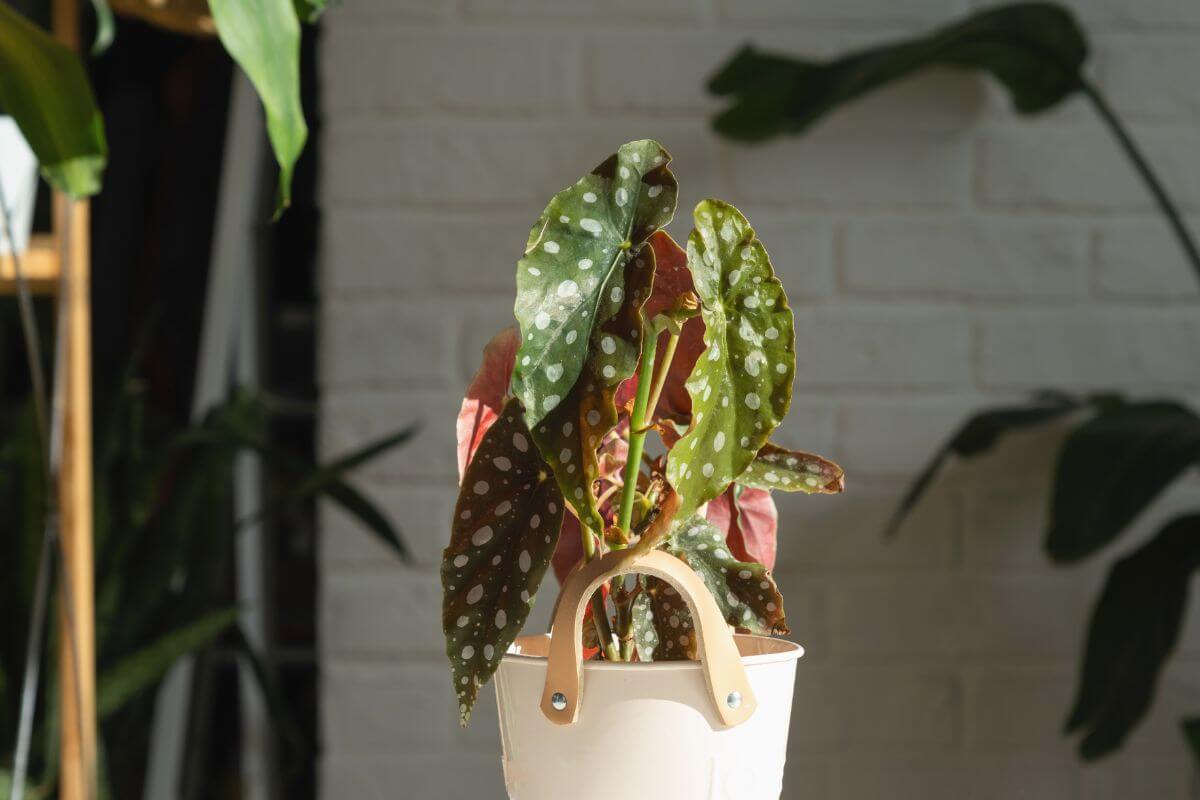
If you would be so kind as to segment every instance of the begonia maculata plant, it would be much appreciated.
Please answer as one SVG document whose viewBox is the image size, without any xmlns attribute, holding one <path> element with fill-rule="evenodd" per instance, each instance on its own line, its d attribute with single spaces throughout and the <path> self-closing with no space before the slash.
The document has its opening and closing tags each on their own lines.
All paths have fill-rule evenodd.
<svg viewBox="0 0 1200 800">
<path fill-rule="evenodd" d="M 627 143 L 572 186 L 555 195 L 533 227 L 517 267 L 516 322 L 487 345 L 482 366 L 468 389 L 457 423 L 460 491 L 441 568 L 445 645 L 464 725 L 479 693 L 524 625 L 548 566 L 562 578 L 578 563 L 613 549 L 663 549 L 684 561 L 703 578 L 731 627 L 764 635 L 787 633 L 783 602 L 771 573 L 776 551 L 776 515 L 771 490 L 835 494 L 843 489 L 843 470 L 824 458 L 772 444 L 768 439 L 789 409 L 795 368 L 793 316 L 763 245 L 738 209 L 717 199 L 697 205 L 685 252 L 664 230 L 676 211 L 677 187 L 667 151 L 652 140 Z M 614 661 L 693 659 L 696 643 L 687 608 L 669 586 L 650 576 L 614 579 L 591 599 L 585 656 Z M 658 437 L 647 452 L 648 434 Z"/>
</svg>

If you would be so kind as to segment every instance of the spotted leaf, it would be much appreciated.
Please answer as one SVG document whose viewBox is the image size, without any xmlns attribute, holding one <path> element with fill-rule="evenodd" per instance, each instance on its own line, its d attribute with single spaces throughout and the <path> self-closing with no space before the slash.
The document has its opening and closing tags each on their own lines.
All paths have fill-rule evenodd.
<svg viewBox="0 0 1200 800">
<path fill-rule="evenodd" d="M 730 552 L 720 531 L 703 517 L 694 516 L 681 524 L 666 546 L 667 551 L 685 561 L 705 582 L 728 622 L 735 627 L 759 634 L 786 634 L 788 630 L 781 597 L 770 571 L 760 563 L 738 561 Z"/>
<path fill-rule="evenodd" d="M 692 402 L 692 419 L 688 433 L 670 450 L 666 475 L 683 499 L 679 514 L 683 518 L 717 496 L 748 467 L 789 408 L 795 364 L 793 317 L 781 284 L 775 276 L 765 249 L 743 215 L 734 207 L 718 200 L 705 200 L 694 211 L 695 227 L 688 241 L 688 261 L 702 306 L 705 351 L 697 360 L 686 385 Z"/>
<path fill-rule="evenodd" d="M 719 496 L 708 503 L 705 512 L 706 517 L 719 531 L 723 532 L 731 554 L 739 560 L 759 562 L 769 569 L 774 567 L 777 550 L 778 513 L 770 492 L 745 486 L 735 483 Z"/>
<path fill-rule="evenodd" d="M 799 451 L 791 451 L 768 442 L 758 453 L 745 472 L 736 481 L 744 486 L 767 490 L 827 494 L 835 494 L 844 491 L 844 472 L 840 466 L 819 456 Z"/>
<path fill-rule="evenodd" d="M 523 626 L 554 549 L 565 510 L 560 491 L 534 445 L 523 420 L 520 401 L 510 398 L 496 422 L 488 429 L 465 472 L 454 515 L 450 545 L 444 550 L 441 571 L 443 590 L 443 627 L 462 724 L 466 724 L 479 690 L 493 674 L 501 657 Z"/>
<path fill-rule="evenodd" d="M 607 434 L 616 427 L 618 417 L 614 399 L 618 389 L 636 370 L 640 351 L 640 337 L 644 335 L 640 311 L 650 293 L 654 272 L 654 252 L 643 244 L 625 266 L 622 283 L 625 293 L 617 311 L 591 332 L 592 340 L 580 378 L 559 403 L 532 429 L 533 437 L 555 476 L 566 499 L 589 532 L 602 533 L 606 526 L 597 506 L 593 485 L 602 475 L 597 451 Z"/>
<path fill-rule="evenodd" d="M 644 140 L 628 143 L 574 185 L 555 195 L 531 231 L 524 256 L 518 264 L 515 312 L 522 333 L 513 380 L 513 391 L 524 402 L 527 425 L 533 430 L 564 399 L 582 373 L 593 338 L 591 333 L 623 309 L 626 268 L 649 236 L 672 220 L 678 187 L 667 165 L 671 156 L 656 142 Z"/>
<path fill-rule="evenodd" d="M 640 576 L 642 591 L 635 600 L 632 609 L 633 628 L 635 636 L 635 644 L 640 661 L 694 660 L 697 656 L 696 641 L 691 614 L 686 604 L 670 584 L 649 576 Z"/>
</svg>

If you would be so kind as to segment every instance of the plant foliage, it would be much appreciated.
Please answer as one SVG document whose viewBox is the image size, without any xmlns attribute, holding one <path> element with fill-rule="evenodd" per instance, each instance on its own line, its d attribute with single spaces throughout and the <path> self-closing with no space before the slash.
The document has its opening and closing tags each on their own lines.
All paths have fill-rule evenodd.
<svg viewBox="0 0 1200 800">
<path fill-rule="evenodd" d="M 664 549 L 685 561 L 704 579 L 731 627 L 763 634 L 787 632 L 783 601 L 769 571 L 775 555 L 775 512 L 768 488 L 830 493 L 842 490 L 842 470 L 830 461 L 769 445 L 768 437 L 789 409 L 795 364 L 793 315 L 762 243 L 737 208 L 709 199 L 698 205 L 686 254 L 662 229 L 673 217 L 677 188 L 667 151 L 648 139 L 624 145 L 592 171 L 553 198 L 532 230 L 517 268 L 516 316 L 521 330 L 501 332 L 488 346 L 458 418 L 461 490 L 442 564 L 444 634 L 464 725 L 478 694 L 519 632 L 550 562 L 561 577 L 580 561 L 611 548 Z M 695 642 L 688 610 L 668 585 L 643 575 L 633 585 L 615 579 L 593 598 L 586 644 L 600 659 L 654 660 L 694 657 Z M 650 432 L 657 432 L 663 449 L 652 457 L 643 448 Z"/>
</svg>

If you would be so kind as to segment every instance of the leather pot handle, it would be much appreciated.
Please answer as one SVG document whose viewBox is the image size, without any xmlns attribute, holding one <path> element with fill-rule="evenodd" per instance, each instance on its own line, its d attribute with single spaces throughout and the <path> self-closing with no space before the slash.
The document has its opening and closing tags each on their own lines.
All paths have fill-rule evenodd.
<svg viewBox="0 0 1200 800">
<path fill-rule="evenodd" d="M 703 580 L 683 561 L 661 550 L 639 553 L 629 550 L 617 550 L 577 566 L 564 582 L 552 623 L 546 679 L 541 705 L 542 712 L 553 724 L 568 725 L 577 720 L 583 692 L 583 652 L 581 631 L 587 603 L 604 582 L 623 574 L 642 573 L 664 580 L 676 589 L 687 604 L 693 617 L 698 652 L 710 699 L 718 716 L 727 728 L 745 722 L 756 710 L 756 701 L 747 679 L 731 630 Z"/>
</svg>

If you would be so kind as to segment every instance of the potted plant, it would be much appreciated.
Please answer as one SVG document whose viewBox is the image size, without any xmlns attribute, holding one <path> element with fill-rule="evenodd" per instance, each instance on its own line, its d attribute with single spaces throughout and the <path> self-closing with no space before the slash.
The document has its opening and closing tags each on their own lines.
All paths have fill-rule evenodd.
<svg viewBox="0 0 1200 800">
<path fill-rule="evenodd" d="M 566 785 L 578 798 L 607 797 L 612 789 L 604 779 L 579 781 L 579 765 L 620 739 L 660 742 L 658 747 L 622 748 L 622 778 L 648 796 L 701 798 L 720 785 L 745 797 L 779 796 L 795 665 L 803 649 L 770 635 L 788 632 L 783 603 L 769 568 L 774 560 L 774 511 L 768 491 L 841 492 L 844 473 L 835 463 L 767 441 L 790 406 L 795 360 L 792 312 L 762 244 L 737 208 L 715 199 L 699 203 L 685 253 L 664 230 L 675 210 L 677 187 L 666 152 L 656 141 L 631 141 L 551 201 L 531 231 L 517 270 L 516 329 L 493 339 L 457 420 L 461 487 L 442 567 L 444 632 L 461 719 L 466 725 L 480 688 L 496 673 L 508 793 L 518 799 L 561 797 Z M 551 561 L 565 580 L 550 634 L 518 637 Z"/>
</svg>

